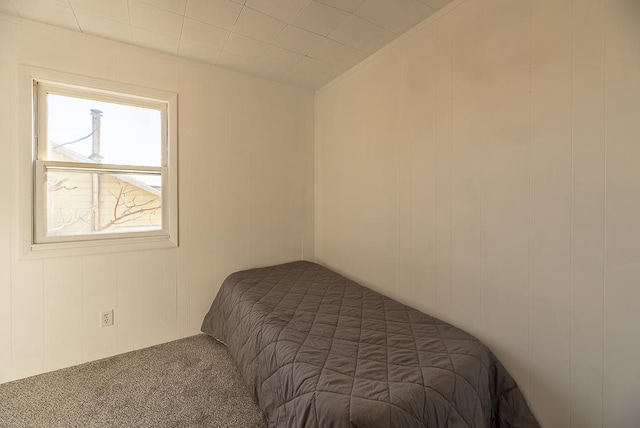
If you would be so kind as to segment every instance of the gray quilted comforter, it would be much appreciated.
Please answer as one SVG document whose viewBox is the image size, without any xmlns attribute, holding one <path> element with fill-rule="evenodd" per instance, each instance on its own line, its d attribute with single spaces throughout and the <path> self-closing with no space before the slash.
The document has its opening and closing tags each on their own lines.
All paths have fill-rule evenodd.
<svg viewBox="0 0 640 428">
<path fill-rule="evenodd" d="M 241 373 L 265 414 L 270 427 L 538 427 L 537 423 L 516 384 L 490 350 L 474 337 L 455 327 L 379 294 L 314 263 L 302 261 L 234 273 L 226 279 L 203 322 L 202 331 L 226 343 Z"/>
</svg>

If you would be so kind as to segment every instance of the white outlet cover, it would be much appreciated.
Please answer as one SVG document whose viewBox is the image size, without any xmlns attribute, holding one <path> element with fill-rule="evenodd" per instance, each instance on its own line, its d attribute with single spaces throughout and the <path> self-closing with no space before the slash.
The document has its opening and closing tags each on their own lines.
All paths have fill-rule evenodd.
<svg viewBox="0 0 640 428">
<path fill-rule="evenodd" d="M 113 315 L 113 310 L 102 311 L 100 323 L 102 327 L 112 326 L 114 322 Z"/>
</svg>

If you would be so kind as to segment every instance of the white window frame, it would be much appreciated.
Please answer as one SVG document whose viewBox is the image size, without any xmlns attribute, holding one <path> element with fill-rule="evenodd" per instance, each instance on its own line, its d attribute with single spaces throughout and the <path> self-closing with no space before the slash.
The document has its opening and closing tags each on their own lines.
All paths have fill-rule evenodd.
<svg viewBox="0 0 640 428">
<path fill-rule="evenodd" d="M 22 134 L 19 140 L 19 175 L 18 184 L 20 253 L 25 258 L 69 255 L 132 250 L 176 247 L 178 243 L 177 150 L 177 93 L 146 88 L 33 67 L 22 66 L 20 105 Z M 92 99 L 160 110 L 162 115 L 162 161 L 160 167 L 151 167 L 70 162 L 46 160 L 48 145 L 46 114 L 46 93 Z M 162 178 L 162 229 L 154 231 L 109 233 L 62 236 L 46 236 L 45 173 L 47 169 L 73 172 L 124 173 L 160 173 Z"/>
</svg>

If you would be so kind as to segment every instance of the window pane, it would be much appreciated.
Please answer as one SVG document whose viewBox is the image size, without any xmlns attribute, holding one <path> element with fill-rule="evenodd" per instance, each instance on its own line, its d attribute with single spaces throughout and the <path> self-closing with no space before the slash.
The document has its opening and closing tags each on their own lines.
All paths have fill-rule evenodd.
<svg viewBox="0 0 640 428">
<path fill-rule="evenodd" d="M 47 209 L 46 236 L 66 236 L 155 231 L 162 230 L 161 173 L 146 174 L 112 173 L 98 172 L 94 173 L 88 172 L 62 171 L 56 170 L 46 172 L 46 183 L 45 202 Z"/>
<path fill-rule="evenodd" d="M 74 162 L 94 162 L 112 164 L 150 166 L 162 166 L 162 116 L 160 110 L 78 98 L 47 93 L 48 113 L 47 123 L 48 135 L 48 147 L 47 160 Z"/>
</svg>

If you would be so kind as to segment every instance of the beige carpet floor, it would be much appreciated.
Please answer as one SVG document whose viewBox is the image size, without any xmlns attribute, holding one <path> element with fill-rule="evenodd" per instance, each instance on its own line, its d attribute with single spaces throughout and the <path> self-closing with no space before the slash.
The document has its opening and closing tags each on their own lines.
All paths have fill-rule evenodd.
<svg viewBox="0 0 640 428">
<path fill-rule="evenodd" d="M 265 427 L 262 414 L 250 395 L 225 346 L 203 334 L 121 355 L 0 385 L 0 428 L 44 427 L 232 427 Z"/>
</svg>

